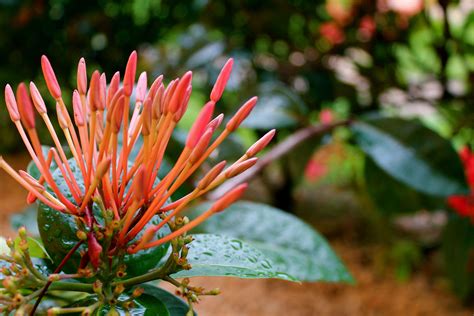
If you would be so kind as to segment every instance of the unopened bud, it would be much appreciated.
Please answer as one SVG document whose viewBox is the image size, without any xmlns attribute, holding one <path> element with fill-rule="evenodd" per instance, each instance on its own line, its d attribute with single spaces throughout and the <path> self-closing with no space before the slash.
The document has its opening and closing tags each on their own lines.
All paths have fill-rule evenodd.
<svg viewBox="0 0 474 316">
<path fill-rule="evenodd" d="M 11 120 L 15 122 L 20 120 L 20 115 L 18 110 L 18 106 L 16 101 L 15 96 L 11 87 L 8 83 L 5 87 L 5 100 L 7 107 Z"/>
<path fill-rule="evenodd" d="M 136 91 L 136 101 L 138 102 L 142 102 L 144 101 L 147 89 L 147 76 L 146 72 L 142 72 L 139 77 L 137 84 Z"/>
<path fill-rule="evenodd" d="M 87 240 L 87 233 L 81 230 L 80 230 L 76 232 L 76 237 L 80 240 Z"/>
<path fill-rule="evenodd" d="M 89 96 L 89 103 L 91 111 L 93 112 L 97 111 L 100 107 L 100 74 L 97 70 L 93 72 L 90 83 Z"/>
<path fill-rule="evenodd" d="M 273 129 L 267 133 L 256 142 L 247 150 L 246 154 L 249 158 L 254 156 L 259 152 L 265 148 L 273 138 L 277 130 Z"/>
<path fill-rule="evenodd" d="M 136 298 L 140 296 L 144 293 L 144 289 L 140 287 L 137 287 L 133 290 L 132 295 L 135 299 Z"/>
<path fill-rule="evenodd" d="M 85 95 L 87 91 L 87 73 L 85 60 L 86 59 L 82 58 L 79 61 L 77 71 L 77 87 L 80 94 Z"/>
<path fill-rule="evenodd" d="M 68 124 L 66 119 L 63 113 L 63 110 L 59 103 L 56 103 L 56 111 L 59 124 L 62 130 L 66 129 L 68 126 Z"/>
<path fill-rule="evenodd" d="M 38 113 L 43 114 L 47 112 L 47 110 L 43 99 L 39 91 L 36 86 L 33 82 L 30 82 L 30 93 L 35 107 L 38 112 Z"/>
<path fill-rule="evenodd" d="M 123 120 L 123 116 L 125 104 L 125 96 L 123 95 L 121 96 L 120 96 L 114 108 L 113 119 L 113 131 L 116 135 L 119 131 Z"/>
<path fill-rule="evenodd" d="M 83 109 L 81 98 L 78 91 L 74 89 L 73 96 L 73 108 L 75 123 L 78 127 L 86 125 L 85 124 Z"/>
<path fill-rule="evenodd" d="M 156 93 L 153 99 L 152 107 L 153 109 L 153 118 L 156 119 L 160 118 L 162 114 L 162 106 L 164 91 L 164 87 L 162 83 L 158 88 Z"/>
<path fill-rule="evenodd" d="M 186 147 L 190 148 L 194 148 L 205 131 L 207 125 L 210 121 L 216 104 L 212 101 L 210 101 L 202 108 L 192 127 L 191 128 L 186 141 Z"/>
<path fill-rule="evenodd" d="M 211 92 L 210 97 L 211 101 L 217 102 L 221 97 L 224 91 L 232 70 L 233 63 L 233 59 L 231 57 L 225 64 L 220 72 Z"/>
<path fill-rule="evenodd" d="M 203 190 L 222 172 L 226 165 L 226 161 L 221 161 L 221 162 L 214 166 L 199 182 L 197 186 L 198 189 Z"/>
<path fill-rule="evenodd" d="M 245 183 L 244 183 L 231 190 L 226 193 L 219 199 L 214 203 L 210 210 L 211 212 L 215 212 L 215 213 L 223 211 L 225 209 L 239 199 L 243 194 L 247 188 L 249 184 Z"/>
<path fill-rule="evenodd" d="M 117 71 L 113 76 L 111 80 L 107 91 L 107 95 L 106 102 L 107 106 L 110 106 L 112 99 L 120 87 L 120 73 Z"/>
<path fill-rule="evenodd" d="M 214 131 L 219 127 L 223 120 L 224 116 L 225 115 L 221 113 L 215 118 L 211 121 L 209 123 L 206 128 L 207 129 L 212 129 Z"/>
<path fill-rule="evenodd" d="M 189 163 L 193 164 L 199 160 L 202 156 L 206 150 L 209 143 L 210 143 L 213 133 L 212 129 L 208 129 L 201 137 L 200 139 L 194 148 L 189 158 Z"/>
<path fill-rule="evenodd" d="M 147 99 L 144 104 L 141 116 L 142 120 L 142 131 L 141 131 L 143 136 L 147 136 L 149 135 L 151 131 L 152 117 L 152 100 L 148 99 Z"/>
<path fill-rule="evenodd" d="M 49 91 L 53 98 L 57 100 L 61 97 L 61 90 L 54 72 L 52 67 L 48 59 L 44 54 L 41 59 L 41 64 L 44 77 Z"/>
<path fill-rule="evenodd" d="M 125 290 L 125 288 L 123 284 L 124 283 L 120 283 L 116 285 L 114 289 L 114 294 L 119 295 Z"/>
<path fill-rule="evenodd" d="M 182 103 L 183 98 L 185 97 L 186 91 L 191 83 L 192 79 L 192 72 L 188 71 L 182 77 L 177 85 L 176 89 L 173 94 L 172 98 L 170 100 L 168 107 L 168 111 L 172 113 L 176 113 L 179 109 Z"/>
<path fill-rule="evenodd" d="M 233 165 L 224 173 L 227 178 L 231 178 L 236 176 L 242 173 L 247 170 L 251 167 L 257 162 L 258 158 L 254 157 Z"/>
<path fill-rule="evenodd" d="M 16 95 L 18 102 L 18 107 L 20 112 L 20 116 L 23 123 L 27 129 L 35 129 L 35 114 L 33 104 L 27 90 L 26 84 L 22 83 L 21 82 L 17 88 Z"/>
<path fill-rule="evenodd" d="M 133 51 L 129 57 L 126 67 L 123 82 L 123 87 L 125 95 L 129 98 L 132 93 L 135 80 L 137 64 L 137 52 Z"/>
<path fill-rule="evenodd" d="M 230 132 L 232 132 L 239 127 L 242 122 L 246 119 L 255 106 L 257 102 L 258 98 L 257 97 L 253 97 L 250 99 L 243 105 L 240 108 L 236 113 L 229 121 L 226 126 L 226 129 Z"/>
<path fill-rule="evenodd" d="M 96 294 L 102 294 L 103 284 L 100 280 L 96 280 L 93 284 L 92 286 L 93 290 Z"/>
</svg>

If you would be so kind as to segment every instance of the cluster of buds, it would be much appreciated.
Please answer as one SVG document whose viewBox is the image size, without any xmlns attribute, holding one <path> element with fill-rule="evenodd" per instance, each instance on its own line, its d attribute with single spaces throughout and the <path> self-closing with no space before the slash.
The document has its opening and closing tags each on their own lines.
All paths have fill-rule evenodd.
<svg viewBox="0 0 474 316">
<path fill-rule="evenodd" d="M 185 146 L 169 172 L 159 182 L 155 180 L 161 167 L 171 135 L 187 108 L 192 88 L 192 72 L 186 72 L 182 77 L 172 80 L 166 85 L 162 76 L 157 77 L 148 89 L 146 72 L 141 73 L 136 83 L 137 53 L 133 52 L 129 57 L 122 80 L 119 72 L 114 73 L 109 83 L 105 74 L 95 70 L 88 81 L 84 58 L 79 61 L 77 72 L 77 88 L 72 95 L 73 116 L 63 100 L 60 86 L 47 56 L 42 56 L 41 63 L 47 87 L 56 104 L 56 117 L 73 158 L 68 158 L 50 119 L 42 96 L 33 81 L 27 86 L 21 83 L 14 93 L 9 84 L 5 88 L 5 98 L 8 111 L 33 161 L 42 175 L 37 180 L 24 171 L 17 172 L 0 157 L 0 167 L 29 191 L 28 203 L 37 200 L 60 212 L 77 216 L 87 227 L 100 226 L 92 211 L 93 204 L 99 200 L 102 207 L 113 215 L 113 222 L 119 223 L 112 239 L 112 249 L 126 249 L 130 254 L 168 242 L 195 227 L 214 214 L 223 210 L 240 197 L 246 188 L 246 184 L 239 185 L 222 196 L 205 212 L 166 236 L 156 239 L 156 234 L 162 227 L 178 216 L 189 203 L 254 165 L 258 159 L 254 156 L 267 145 L 275 134 L 274 130 L 270 131 L 248 149 L 240 159 L 229 165 L 224 161 L 218 163 L 199 180 L 194 190 L 172 203 L 167 203 L 170 197 L 188 180 L 219 145 L 237 128 L 253 109 L 257 101 L 256 96 L 250 99 L 220 128 L 224 118 L 223 114 L 213 117 L 216 104 L 220 99 L 231 73 L 233 60 L 229 59 L 223 67 L 210 94 L 210 100 L 202 107 L 187 137 Z M 47 154 L 43 152 L 36 128 L 36 115 L 44 121 L 54 143 Z M 61 190 L 50 169 L 54 161 L 71 194 L 69 199 Z M 102 250 L 94 233 L 87 233 L 91 262 Z M 156 214 L 163 218 L 157 225 L 145 227 Z M 138 152 L 133 161 L 129 161 L 132 149 Z M 81 179 L 73 171 L 74 167 L 80 171 Z M 140 233 L 142 237 L 136 240 Z"/>
</svg>

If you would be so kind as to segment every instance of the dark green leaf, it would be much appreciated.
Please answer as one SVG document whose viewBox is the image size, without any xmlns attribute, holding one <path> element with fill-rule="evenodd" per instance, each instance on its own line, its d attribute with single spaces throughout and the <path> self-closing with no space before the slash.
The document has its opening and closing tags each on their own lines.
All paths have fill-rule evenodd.
<svg viewBox="0 0 474 316">
<path fill-rule="evenodd" d="M 29 235 L 35 237 L 39 237 L 39 232 L 37 222 L 37 205 L 35 204 L 24 209 L 21 213 L 15 214 L 11 216 L 11 225 L 14 230 L 18 230 L 20 227 L 24 226 L 27 230 Z"/>
<path fill-rule="evenodd" d="M 370 197 L 380 211 L 390 215 L 417 211 L 423 209 L 436 209 L 444 205 L 444 200 L 418 192 L 404 184 L 391 177 L 375 164 L 371 158 L 367 158 L 365 164 L 364 170 L 366 187 Z"/>
<path fill-rule="evenodd" d="M 452 288 L 459 297 L 466 301 L 474 297 L 474 227 L 472 222 L 467 218 L 462 218 L 456 215 L 452 215 L 449 220 L 444 232 L 442 246 L 446 267 L 446 273 L 450 280 Z"/>
<path fill-rule="evenodd" d="M 178 278 L 184 277 L 207 276 L 223 276 L 245 278 L 276 278 L 293 281 L 297 281 L 293 277 L 279 271 L 267 257 L 259 250 L 248 244 L 238 239 L 226 236 L 207 234 L 196 234 L 193 241 L 190 245 L 189 253 L 187 257 L 192 267 L 192 270 L 184 270 L 172 275 Z"/>
<path fill-rule="evenodd" d="M 197 232 L 212 232 L 230 236 L 241 239 L 262 252 L 267 258 L 271 260 L 277 271 L 289 274 L 303 281 L 316 281 L 353 282 L 352 277 L 322 236 L 317 233 L 314 229 L 296 217 L 280 210 L 263 204 L 248 202 L 237 202 L 223 212 L 212 217 L 198 227 Z M 202 205 L 199 210 L 206 209 L 206 205 Z"/>
<path fill-rule="evenodd" d="M 351 125 L 355 139 L 364 152 L 372 158 L 379 167 L 399 181 L 421 192 L 432 195 L 445 197 L 450 195 L 467 193 L 468 189 L 465 181 L 464 172 L 458 156 L 449 142 L 424 126 L 419 122 L 414 120 L 410 121 L 396 118 L 373 118 L 365 122 L 359 121 Z"/>
<path fill-rule="evenodd" d="M 181 299 L 172 294 L 165 290 L 148 284 L 140 285 L 140 287 L 144 289 L 144 294 L 152 297 L 156 299 L 161 301 L 166 307 L 168 311 L 171 316 L 178 316 L 185 315 L 189 309 L 188 305 Z M 140 299 L 139 297 L 139 302 L 141 302 Z"/>
</svg>

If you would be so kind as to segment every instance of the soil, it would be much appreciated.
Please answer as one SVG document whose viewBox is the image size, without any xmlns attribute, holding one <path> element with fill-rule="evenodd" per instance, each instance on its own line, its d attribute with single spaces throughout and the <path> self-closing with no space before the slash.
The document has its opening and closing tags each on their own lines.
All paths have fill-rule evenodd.
<svg viewBox="0 0 474 316">
<path fill-rule="evenodd" d="M 206 297 L 195 307 L 199 315 L 242 316 L 273 315 L 300 316 L 323 315 L 333 316 L 344 315 L 473 315 L 474 310 L 463 306 L 449 291 L 445 285 L 435 281 L 431 275 L 422 269 L 414 274 L 408 281 L 402 282 L 396 280 L 391 272 L 380 273 L 373 258 L 377 257 L 379 248 L 374 246 L 363 246 L 358 243 L 333 237 L 329 240 L 335 250 L 346 264 L 357 281 L 357 285 L 313 283 L 299 284 L 276 280 L 243 280 L 228 278 L 194 278 L 191 284 L 203 286 L 208 289 L 219 287 L 222 293 L 216 297 Z M 4 173 L 0 173 L 0 235 L 11 237 L 14 233 L 9 226 L 9 217 L 26 206 L 26 192 Z M 23 155 L 4 157 L 16 169 L 25 168 L 29 159 Z M 168 285 L 163 286 L 172 290 Z"/>
</svg>

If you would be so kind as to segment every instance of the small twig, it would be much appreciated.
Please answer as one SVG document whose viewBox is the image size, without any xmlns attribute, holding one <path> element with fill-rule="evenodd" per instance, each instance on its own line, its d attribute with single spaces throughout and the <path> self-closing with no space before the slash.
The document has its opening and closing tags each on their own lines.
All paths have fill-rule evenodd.
<svg viewBox="0 0 474 316">
<path fill-rule="evenodd" d="M 53 274 L 55 274 L 59 273 L 67 262 L 71 257 L 83 243 L 83 240 L 81 240 L 71 249 L 63 259 L 61 262 L 54 271 Z M 48 281 L 43 288 L 36 301 L 34 306 L 30 313 L 30 316 L 34 316 L 35 312 L 39 305 L 42 299 L 46 293 L 48 289 L 52 283 L 52 281 Z"/>
<path fill-rule="evenodd" d="M 214 200 L 218 198 L 227 191 L 244 182 L 251 180 L 262 172 L 262 170 L 272 162 L 282 157 L 287 154 L 301 143 L 311 138 L 328 132 L 337 127 L 350 124 L 351 120 L 342 120 L 344 121 L 339 121 L 329 124 L 324 124 L 306 127 L 299 130 L 274 147 L 252 167 L 238 176 L 226 182 L 217 189 L 208 195 L 209 199 Z"/>
</svg>

